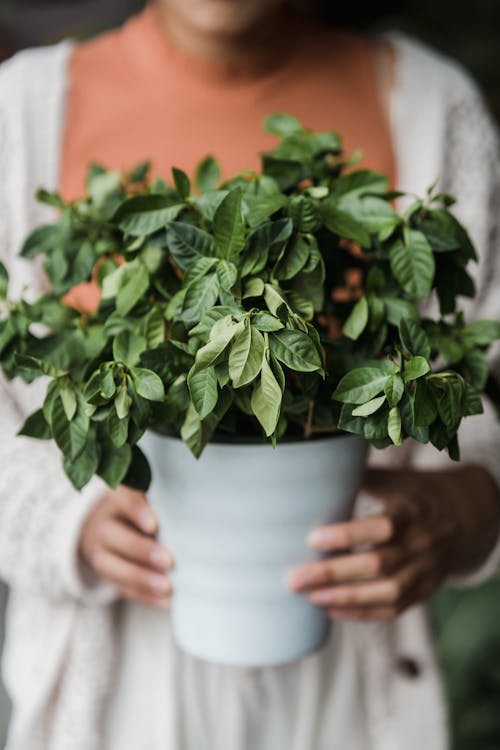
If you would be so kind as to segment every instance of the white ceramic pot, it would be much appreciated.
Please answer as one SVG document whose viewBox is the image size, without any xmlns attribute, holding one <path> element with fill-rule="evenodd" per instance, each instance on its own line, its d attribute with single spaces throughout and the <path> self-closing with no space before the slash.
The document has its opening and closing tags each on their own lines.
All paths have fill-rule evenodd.
<svg viewBox="0 0 500 750">
<path fill-rule="evenodd" d="M 318 557 L 306 544 L 307 532 L 320 525 L 350 518 L 362 476 L 368 445 L 360 436 L 343 434 L 318 440 L 280 443 L 275 450 L 268 444 L 240 444 L 210 443 L 197 461 L 182 440 L 149 432 L 140 443 L 152 466 L 153 480 L 148 495 L 161 525 L 160 539 L 173 553 L 176 563 L 172 576 L 174 591 L 171 614 L 173 631 L 178 644 L 192 655 L 214 662 L 245 666 L 265 666 L 293 661 L 321 647 L 328 635 L 329 621 L 323 610 L 310 604 L 306 596 L 289 591 L 286 582 L 287 576 L 295 566 Z"/>
</svg>

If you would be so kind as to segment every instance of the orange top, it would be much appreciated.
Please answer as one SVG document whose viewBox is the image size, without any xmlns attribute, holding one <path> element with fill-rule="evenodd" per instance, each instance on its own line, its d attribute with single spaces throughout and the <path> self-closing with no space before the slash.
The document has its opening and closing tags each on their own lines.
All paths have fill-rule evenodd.
<svg viewBox="0 0 500 750">
<path fill-rule="evenodd" d="M 84 195 L 87 165 L 95 160 L 112 169 L 127 169 L 148 158 L 152 163 L 151 176 L 161 175 L 170 180 L 170 166 L 181 167 L 191 176 L 199 160 L 211 152 L 219 160 L 225 178 L 243 169 L 259 167 L 259 153 L 275 146 L 276 138 L 262 131 L 263 117 L 274 112 L 286 112 L 294 115 L 308 127 L 317 130 L 336 130 L 343 138 L 345 154 L 350 154 L 360 146 L 365 154 L 360 166 L 378 170 L 393 178 L 395 170 L 389 127 L 380 101 L 374 46 L 368 39 L 348 32 L 321 28 L 290 18 L 269 41 L 265 53 L 222 62 L 192 57 L 172 46 L 152 7 L 148 7 L 119 28 L 75 47 L 70 62 L 68 99 L 59 186 L 66 199 L 73 200 Z M 86 292 L 97 303 L 97 290 L 90 287 Z"/>
<path fill-rule="evenodd" d="M 293 114 L 308 127 L 317 130 L 333 129 L 342 135 L 347 155 L 360 146 L 365 156 L 360 166 L 376 169 L 392 177 L 394 173 L 393 155 L 389 131 L 379 98 L 373 46 L 368 39 L 347 32 L 300 25 L 292 21 L 285 30 L 280 26 L 278 38 L 269 40 L 268 55 L 220 63 L 188 56 L 173 47 L 163 32 L 154 10 L 149 7 L 119 28 L 75 47 L 70 63 L 69 98 L 62 158 L 61 187 L 64 196 L 71 200 L 82 196 L 87 165 L 93 159 L 112 169 L 128 168 L 145 159 L 151 159 L 154 173 L 169 178 L 171 165 L 183 168 L 190 176 L 201 158 L 210 153 L 217 156 L 225 178 L 242 169 L 259 167 L 259 153 L 275 146 L 276 138 L 262 132 L 262 120 L 269 113 L 281 111 Z"/>
</svg>

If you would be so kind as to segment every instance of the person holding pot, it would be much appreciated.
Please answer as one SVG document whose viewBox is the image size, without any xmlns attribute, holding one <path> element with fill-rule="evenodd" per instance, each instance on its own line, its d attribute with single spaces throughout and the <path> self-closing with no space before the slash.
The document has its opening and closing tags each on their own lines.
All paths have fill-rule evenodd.
<svg viewBox="0 0 500 750">
<path fill-rule="evenodd" d="M 298 567 L 288 584 L 333 617 L 332 638 L 321 651 L 287 666 L 245 669 L 222 666 L 194 659 L 175 647 L 169 629 L 171 554 L 156 541 L 158 524 L 145 496 L 124 487 L 109 492 L 95 479 L 79 495 L 67 484 L 54 447 L 13 437 L 24 417 L 41 399 L 36 389 L 2 381 L 0 453 L 0 573 L 11 586 L 4 664 L 5 680 L 15 708 L 6 750 L 212 750 L 216 748 L 318 750 L 349 747 L 353 750 L 445 750 L 448 742 L 442 687 L 431 644 L 423 603 L 445 579 L 466 583 L 482 580 L 499 568 L 500 478 L 496 449 L 500 432 L 492 411 L 466 421 L 460 434 L 463 460 L 457 468 L 444 456 L 412 444 L 372 453 L 355 520 L 315 530 L 307 543 L 326 553 L 323 561 Z M 469 317 L 499 317 L 500 262 L 497 255 L 499 177 L 496 133 L 476 87 L 458 65 L 399 33 L 375 37 L 319 27 L 311 17 L 282 0 L 155 0 L 120 29 L 79 45 L 69 42 L 20 54 L 0 68 L 0 210 L 1 253 L 15 288 L 40 289 L 44 281 L 28 274 L 16 254 L 26 232 L 47 217 L 31 198 L 39 184 L 60 188 L 67 199 L 81 196 L 88 162 L 101 161 L 111 168 L 124 168 L 149 156 L 156 174 L 175 164 L 190 174 L 202 155 L 216 153 L 225 176 L 258 163 L 260 153 L 273 144 L 260 127 L 266 113 L 289 111 L 314 130 L 336 129 L 343 135 L 346 153 L 363 146 L 363 165 L 392 176 L 396 188 L 422 194 L 439 174 L 442 189 L 458 197 L 457 212 L 476 242 L 481 260 L 475 269 L 478 298 L 465 309 Z M 92 288 L 75 289 L 75 302 L 91 298 Z"/>
</svg>

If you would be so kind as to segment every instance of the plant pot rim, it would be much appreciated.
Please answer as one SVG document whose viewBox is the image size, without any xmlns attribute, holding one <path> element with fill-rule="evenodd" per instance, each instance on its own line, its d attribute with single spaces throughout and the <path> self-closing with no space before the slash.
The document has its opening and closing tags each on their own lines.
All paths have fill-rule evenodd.
<svg viewBox="0 0 500 750">
<path fill-rule="evenodd" d="M 245 445 L 256 447 L 260 446 L 268 448 L 271 447 L 269 441 L 260 436 L 243 435 L 238 433 L 228 433 L 220 432 L 215 434 L 208 442 L 207 447 L 212 444 L 224 445 L 228 447 L 240 447 Z M 298 445 L 302 444 L 309 445 L 320 442 L 322 443 L 329 440 L 338 440 L 342 438 L 363 438 L 359 434 L 339 430 L 336 432 L 332 432 L 317 434 L 308 438 L 292 436 L 280 438 L 277 444 Z M 181 436 L 173 429 L 167 425 L 160 425 L 156 424 L 148 427 L 148 430 L 159 436 L 182 441 Z"/>
</svg>

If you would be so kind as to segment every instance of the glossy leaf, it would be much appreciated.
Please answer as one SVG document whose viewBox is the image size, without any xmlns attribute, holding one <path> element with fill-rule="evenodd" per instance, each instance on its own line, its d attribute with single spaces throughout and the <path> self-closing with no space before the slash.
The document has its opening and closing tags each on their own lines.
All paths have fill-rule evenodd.
<svg viewBox="0 0 500 750">
<path fill-rule="evenodd" d="M 362 296 L 357 302 L 343 326 L 343 334 L 353 340 L 357 340 L 365 328 L 368 322 L 369 312 L 367 300 L 365 296 Z"/>
<path fill-rule="evenodd" d="M 215 407 L 218 398 L 217 385 L 217 377 L 213 367 L 208 367 L 197 371 L 192 369 L 188 376 L 188 385 L 192 401 L 201 421 L 212 412 Z"/>
<path fill-rule="evenodd" d="M 271 350 L 276 358 L 291 369 L 295 371 L 306 372 L 322 371 L 322 363 L 318 351 L 308 335 L 302 331 L 296 330 L 283 329 L 270 335 L 270 340 Z"/>
<path fill-rule="evenodd" d="M 245 243 L 245 239 L 244 224 L 241 209 L 242 196 L 240 189 L 233 189 L 222 201 L 214 214 L 213 227 L 214 237 L 216 242 L 219 256 L 228 260 L 239 254 L 243 248 Z"/>
<path fill-rule="evenodd" d="M 280 413 L 282 396 L 281 388 L 274 375 L 266 357 L 264 357 L 262 363 L 262 370 L 258 381 L 254 388 L 251 399 L 251 407 L 260 424 L 262 426 L 267 437 L 272 435 L 277 425 Z"/>
<path fill-rule="evenodd" d="M 380 369 L 370 366 L 356 368 L 347 373 L 340 381 L 333 394 L 334 399 L 342 402 L 356 404 L 362 404 L 372 399 L 383 391 L 391 378 L 391 374 Z"/>
<path fill-rule="evenodd" d="M 431 248 L 424 235 L 420 232 L 410 229 L 405 235 L 405 239 L 394 244 L 390 252 L 391 271 L 407 293 L 417 300 L 421 300 L 430 292 L 434 278 L 435 264 Z"/>
<path fill-rule="evenodd" d="M 229 374 L 235 388 L 239 388 L 253 381 L 259 373 L 262 365 L 265 345 L 264 338 L 260 332 L 253 326 L 247 324 L 234 340 L 232 344 L 229 359 Z"/>
</svg>

